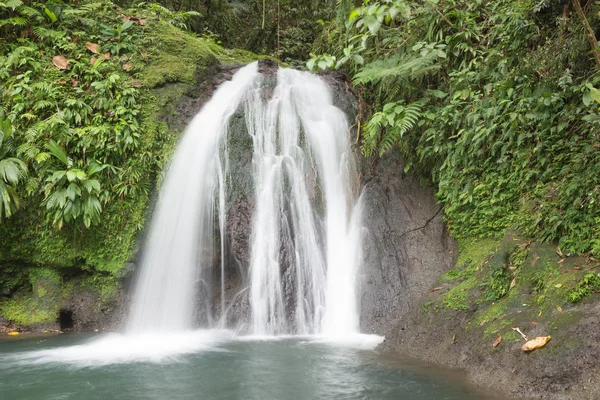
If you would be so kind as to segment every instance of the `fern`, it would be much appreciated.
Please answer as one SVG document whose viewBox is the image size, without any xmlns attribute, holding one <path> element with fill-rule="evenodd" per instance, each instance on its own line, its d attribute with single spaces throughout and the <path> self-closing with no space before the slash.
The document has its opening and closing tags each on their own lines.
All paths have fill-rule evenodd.
<svg viewBox="0 0 600 400">
<path fill-rule="evenodd" d="M 436 48 L 431 51 L 410 52 L 395 55 L 385 59 L 379 59 L 368 64 L 358 73 L 355 76 L 354 82 L 357 84 L 378 83 L 384 80 L 390 79 L 395 80 L 413 80 L 440 69 L 441 65 L 437 63 L 439 59 L 445 57 L 445 53 L 440 48 Z"/>
<path fill-rule="evenodd" d="M 422 116 L 422 110 L 424 105 L 424 101 L 418 101 L 404 106 L 403 101 L 393 103 L 389 103 L 384 106 L 382 111 L 375 113 L 369 120 L 363 133 L 362 153 L 366 156 L 371 156 L 375 149 L 379 148 L 380 155 L 392 149 L 394 145 L 400 141 L 406 133 L 413 129 L 418 123 Z"/>
</svg>

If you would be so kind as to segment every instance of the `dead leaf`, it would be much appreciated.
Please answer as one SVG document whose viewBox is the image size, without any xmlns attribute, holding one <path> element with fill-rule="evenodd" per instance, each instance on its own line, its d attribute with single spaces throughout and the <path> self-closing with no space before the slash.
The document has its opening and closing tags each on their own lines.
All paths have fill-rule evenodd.
<svg viewBox="0 0 600 400">
<path fill-rule="evenodd" d="M 71 81 L 72 87 L 77 87 L 78 85 L 78 81 L 73 78 L 71 78 Z"/>
<path fill-rule="evenodd" d="M 142 83 L 138 81 L 132 81 L 131 83 L 131 87 L 138 87 L 142 86 Z"/>
<path fill-rule="evenodd" d="M 442 287 L 437 287 L 432 289 L 431 288 L 430 292 L 435 292 L 440 290 L 444 288 Z"/>
<path fill-rule="evenodd" d="M 541 310 L 538 314 L 538 318 L 539 317 L 542 315 L 542 311 Z"/>
<path fill-rule="evenodd" d="M 108 52 L 103 54 L 102 53 L 101 58 L 102 60 L 106 60 L 110 58 L 110 53 Z"/>
<path fill-rule="evenodd" d="M 560 312 L 564 311 L 563 310 L 561 306 L 557 306 L 556 309 Z"/>
<path fill-rule="evenodd" d="M 147 22 L 147 20 L 145 19 L 141 19 L 135 24 L 139 25 L 143 25 L 142 26 L 146 24 Z"/>
<path fill-rule="evenodd" d="M 122 66 L 123 70 L 127 71 L 133 67 L 133 64 L 130 62 L 129 62 Z"/>
<path fill-rule="evenodd" d="M 129 57 L 125 55 L 121 56 L 120 59 L 121 61 L 125 61 L 129 60 Z"/>
<path fill-rule="evenodd" d="M 65 85 L 63 84 L 66 84 L 66 80 L 61 80 L 60 79 L 59 84 Z"/>
<path fill-rule="evenodd" d="M 558 263 L 559 264 L 563 263 L 565 261 L 564 257 L 563 259 L 559 260 Z"/>
<path fill-rule="evenodd" d="M 516 284 L 516 280 L 514 277 L 510 284 L 510 289 L 512 289 Z"/>
<path fill-rule="evenodd" d="M 52 58 L 53 63 L 57 68 L 61 70 L 65 70 L 68 69 L 68 63 L 67 59 L 63 56 L 61 55 L 57 55 Z"/>
<path fill-rule="evenodd" d="M 501 343 L 503 339 L 502 340 L 502 336 L 499 336 L 493 343 L 493 347 L 495 348 Z"/>
<path fill-rule="evenodd" d="M 86 41 L 85 46 L 90 52 L 91 52 L 95 54 L 99 54 L 99 46 L 97 43 L 87 42 Z"/>
<path fill-rule="evenodd" d="M 538 325 L 538 322 L 532 321 L 531 324 L 534 325 Z"/>
<path fill-rule="evenodd" d="M 563 284 L 557 284 L 553 286 L 556 288 L 562 288 Z"/>
<path fill-rule="evenodd" d="M 526 352 L 529 352 L 542 347 L 546 345 L 551 339 L 551 336 L 548 336 L 544 337 L 536 337 L 536 338 L 529 341 L 522 345 L 522 350 Z"/>
<path fill-rule="evenodd" d="M 580 271 L 582 269 L 579 267 L 574 267 L 575 272 L 576 271 Z"/>
<path fill-rule="evenodd" d="M 90 60 L 90 62 L 93 66 L 97 61 L 98 60 L 94 57 L 93 56 Z"/>
<path fill-rule="evenodd" d="M 484 319 L 482 322 L 481 320 L 480 326 L 484 326 L 486 323 L 486 322 Z"/>
</svg>

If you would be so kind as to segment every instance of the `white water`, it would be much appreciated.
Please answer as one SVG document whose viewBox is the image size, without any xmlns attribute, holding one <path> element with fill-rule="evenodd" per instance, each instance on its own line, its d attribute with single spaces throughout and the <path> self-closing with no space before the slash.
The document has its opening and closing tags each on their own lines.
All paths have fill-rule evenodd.
<svg viewBox="0 0 600 400">
<path fill-rule="evenodd" d="M 250 333 L 257 336 L 293 334 L 346 338 L 358 332 L 357 278 L 361 256 L 361 204 L 354 192 L 356 178 L 348 135 L 348 124 L 344 113 L 333 105 L 331 92 L 321 79 L 307 73 L 285 69 L 278 70 L 277 85 L 270 100 L 265 100 L 261 75 L 254 63 L 240 70 L 231 81 L 222 85 L 212 99 L 194 119 L 186 130 L 168 171 L 152 221 L 143 256 L 127 329 L 128 333 L 183 331 L 194 326 L 195 303 L 199 291 L 204 292 L 205 309 L 211 309 L 210 274 L 199 272 L 212 268 L 215 257 L 210 255 L 215 225 L 224 239 L 226 223 L 226 207 L 229 158 L 225 137 L 239 133 L 227 131 L 229 119 L 239 107 L 244 107 L 247 129 L 254 142 L 253 170 L 256 205 L 252 228 L 249 291 L 251 310 Z M 225 297 L 221 298 L 221 319 L 225 306 Z M 226 251 L 225 240 L 221 240 L 220 252 Z M 225 257 L 220 256 L 222 278 Z M 221 297 L 225 293 L 221 281 Z"/>
<path fill-rule="evenodd" d="M 216 196 L 216 192 L 224 190 L 219 178 L 223 171 L 220 155 L 221 139 L 226 132 L 229 117 L 235 112 L 252 83 L 259 78 L 256 65 L 252 64 L 238 72 L 232 81 L 224 83 L 216 92 L 211 100 L 192 121 L 186 130 L 171 163 L 154 212 L 140 265 L 140 274 L 136 283 L 127 331 L 131 333 L 177 331 L 191 329 L 194 319 L 196 279 L 200 276 L 199 269 L 209 267 L 200 263 L 203 259 L 202 254 L 210 250 L 214 224 L 213 215 L 215 197 L 222 201 L 222 196 Z"/>
</svg>

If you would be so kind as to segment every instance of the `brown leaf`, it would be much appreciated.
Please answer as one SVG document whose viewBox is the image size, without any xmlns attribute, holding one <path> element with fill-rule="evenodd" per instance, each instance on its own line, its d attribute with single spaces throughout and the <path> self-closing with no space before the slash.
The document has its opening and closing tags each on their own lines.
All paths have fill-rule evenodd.
<svg viewBox="0 0 600 400">
<path fill-rule="evenodd" d="M 437 287 L 432 289 L 431 288 L 430 292 L 435 292 L 440 290 L 444 288 L 442 287 Z"/>
<path fill-rule="evenodd" d="M 133 64 L 130 62 L 129 62 L 122 66 L 123 70 L 127 71 L 133 67 Z"/>
<path fill-rule="evenodd" d="M 560 264 L 564 262 L 565 260 L 566 259 L 562 259 L 558 261 L 558 264 Z"/>
<path fill-rule="evenodd" d="M 111 53 L 107 52 L 103 54 L 102 53 L 101 58 L 102 60 L 106 60 L 110 58 L 110 54 Z"/>
<path fill-rule="evenodd" d="M 557 306 L 556 309 L 560 312 L 564 311 L 563 310 L 561 306 Z"/>
<path fill-rule="evenodd" d="M 517 279 L 513 278 L 510 284 L 510 289 L 512 289 L 516 284 L 516 280 Z"/>
<path fill-rule="evenodd" d="M 481 321 L 480 326 L 480 327 L 485 325 L 486 323 L 486 322 L 485 320 Z"/>
<path fill-rule="evenodd" d="M 132 81 L 131 83 L 131 87 L 137 87 L 142 86 L 142 83 L 138 81 Z"/>
<path fill-rule="evenodd" d="M 78 85 L 78 81 L 73 78 L 71 78 L 71 81 L 72 87 L 77 87 Z"/>
<path fill-rule="evenodd" d="M 493 347 L 495 348 L 501 343 L 503 339 L 502 340 L 502 336 L 499 336 L 493 343 Z"/>
<path fill-rule="evenodd" d="M 522 346 L 522 350 L 526 352 L 529 352 L 542 347 L 546 345 L 551 339 L 551 336 L 547 336 L 545 337 L 537 337 L 534 339 L 530 340 L 524 344 Z"/>
<path fill-rule="evenodd" d="M 532 321 L 531 324 L 534 325 L 538 325 L 538 322 Z"/>
<path fill-rule="evenodd" d="M 582 269 L 579 267 L 574 267 L 575 272 L 576 271 L 580 271 Z"/>
<path fill-rule="evenodd" d="M 97 61 L 98 60 L 94 57 L 93 56 L 90 60 L 90 62 L 93 66 Z"/>
<path fill-rule="evenodd" d="M 68 63 L 67 59 L 63 56 L 61 55 L 57 55 L 52 58 L 53 63 L 58 69 L 63 70 L 68 69 L 69 66 Z"/>
<path fill-rule="evenodd" d="M 95 54 L 99 54 L 99 45 L 96 43 L 86 42 L 85 45 L 86 48 L 91 52 Z"/>
<path fill-rule="evenodd" d="M 125 55 L 124 55 L 119 58 L 121 61 L 125 61 L 129 60 L 129 57 Z"/>
<path fill-rule="evenodd" d="M 136 24 L 137 25 L 145 25 L 147 22 L 147 20 L 143 19 L 141 19 L 137 21 Z"/>
<path fill-rule="evenodd" d="M 60 79 L 59 84 L 65 85 L 63 84 L 66 84 L 66 80 L 61 80 Z"/>
</svg>

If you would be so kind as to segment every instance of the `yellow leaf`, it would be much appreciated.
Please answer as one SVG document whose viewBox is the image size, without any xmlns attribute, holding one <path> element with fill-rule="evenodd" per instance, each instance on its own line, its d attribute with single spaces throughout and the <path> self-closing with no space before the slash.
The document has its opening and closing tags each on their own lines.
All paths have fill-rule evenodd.
<svg viewBox="0 0 600 400">
<path fill-rule="evenodd" d="M 524 344 L 523 343 L 522 349 L 523 351 L 528 352 L 535 350 L 544 346 L 551 340 L 551 336 L 547 336 L 545 337 L 537 337 L 534 339 L 530 340 Z"/>
</svg>

